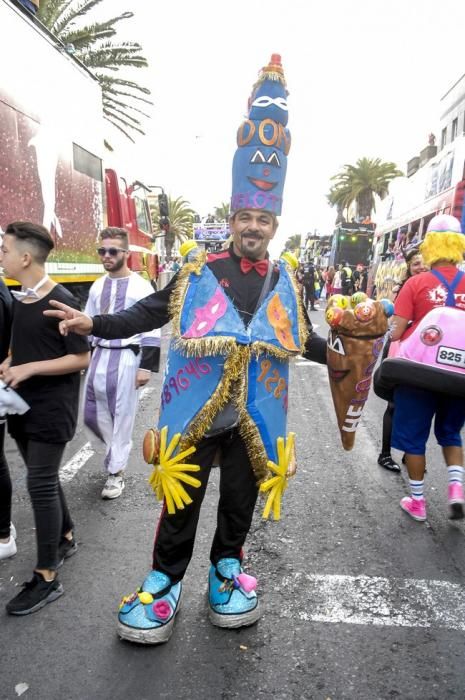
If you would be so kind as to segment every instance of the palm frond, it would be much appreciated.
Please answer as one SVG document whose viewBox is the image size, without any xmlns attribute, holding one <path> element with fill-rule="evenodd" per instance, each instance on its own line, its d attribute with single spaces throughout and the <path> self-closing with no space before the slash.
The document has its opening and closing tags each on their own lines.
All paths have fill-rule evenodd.
<svg viewBox="0 0 465 700">
<path fill-rule="evenodd" d="M 147 118 L 150 118 L 150 115 L 136 107 L 126 102 L 122 102 L 107 94 L 106 95 L 105 90 L 102 95 L 103 97 L 103 106 L 111 108 L 112 105 L 116 105 L 124 109 L 129 109 L 134 111 L 138 113 Z"/>
<path fill-rule="evenodd" d="M 66 31 L 67 27 L 71 26 L 77 17 L 82 17 L 86 15 L 99 4 L 104 0 L 84 0 L 84 2 L 76 2 L 76 0 L 68 1 L 70 0 L 65 0 L 61 4 L 62 6 L 55 20 L 53 28 L 56 34 Z"/>
<path fill-rule="evenodd" d="M 104 76 L 95 71 L 96 76 L 98 77 L 99 81 L 104 77 L 110 79 L 114 85 L 119 85 L 136 90 L 148 95 L 152 94 L 149 89 L 139 85 L 139 84 L 132 81 L 114 77 L 110 76 Z"/>
<path fill-rule="evenodd" d="M 138 126 L 135 124 L 139 124 L 138 120 L 132 117 L 121 110 L 114 108 L 105 107 L 103 110 L 104 117 L 113 122 L 113 120 L 123 125 L 127 128 L 138 132 L 143 135 L 146 133 Z"/>
<path fill-rule="evenodd" d="M 143 68 L 149 64 L 142 52 L 142 47 L 138 42 L 124 41 L 112 42 L 117 32 L 116 25 L 120 22 L 133 17 L 134 13 L 130 11 L 123 12 L 103 21 L 84 21 L 103 0 L 41 0 L 39 18 L 64 44 L 74 44 L 76 55 L 88 68 L 92 69 L 98 80 L 102 89 L 103 112 L 105 119 L 133 141 L 129 132 L 132 130 L 144 134 L 141 123 L 134 114 L 148 118 L 151 116 L 130 102 L 136 101 L 152 105 L 148 97 L 151 93 L 149 89 L 132 80 L 110 74 L 116 73 L 120 76 L 120 70 L 125 67 L 134 68 Z"/>
<path fill-rule="evenodd" d="M 121 66 L 140 67 L 146 67 L 148 63 L 146 58 L 140 54 L 142 47 L 137 44 L 127 45 L 111 46 L 95 48 L 80 53 L 79 57 L 87 67 L 103 68 L 110 70 L 117 71 Z"/>
<path fill-rule="evenodd" d="M 103 84 L 101 80 L 99 80 L 102 86 L 102 91 L 108 94 L 124 97 L 128 97 L 132 99 L 140 101 L 150 105 L 155 104 L 151 101 L 138 95 L 131 94 L 131 93 L 119 90 L 114 89 L 111 82 L 111 76 L 109 76 L 110 79 L 108 83 Z"/>
</svg>

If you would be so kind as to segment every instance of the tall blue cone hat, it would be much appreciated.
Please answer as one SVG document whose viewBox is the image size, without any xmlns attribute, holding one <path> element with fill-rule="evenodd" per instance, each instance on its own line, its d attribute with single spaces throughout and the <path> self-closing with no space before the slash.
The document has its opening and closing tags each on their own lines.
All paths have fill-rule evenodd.
<svg viewBox="0 0 465 700">
<path fill-rule="evenodd" d="M 243 209 L 260 209 L 276 215 L 281 214 L 284 185 L 287 167 L 287 157 L 291 144 L 290 132 L 286 127 L 288 121 L 287 90 L 280 55 L 273 54 L 268 65 L 262 69 L 252 91 L 248 106 L 248 117 L 239 127 L 237 135 L 237 149 L 233 159 L 232 180 L 231 214 Z"/>
</svg>

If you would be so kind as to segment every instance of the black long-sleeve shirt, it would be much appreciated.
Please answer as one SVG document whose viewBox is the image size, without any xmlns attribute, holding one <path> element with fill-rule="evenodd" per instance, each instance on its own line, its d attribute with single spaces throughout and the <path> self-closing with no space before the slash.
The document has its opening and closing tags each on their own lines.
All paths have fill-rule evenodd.
<svg viewBox="0 0 465 700">
<path fill-rule="evenodd" d="M 99 337 L 110 339 L 129 337 L 136 333 L 143 332 L 162 327 L 170 321 L 168 310 L 171 294 L 176 284 L 177 274 L 164 289 L 144 298 L 129 308 L 116 314 L 97 315 L 93 317 L 93 334 Z M 230 298 L 246 326 L 255 313 L 265 279 L 254 268 L 245 275 L 240 269 L 240 258 L 233 251 L 231 246 L 228 251 L 208 256 L 207 264 L 226 294 Z M 326 365 L 326 341 L 315 333 L 308 315 L 304 311 L 309 333 L 309 337 L 303 355 L 307 359 Z M 275 287 L 279 278 L 279 268 L 275 267 L 272 272 L 270 290 Z"/>
<path fill-rule="evenodd" d="M 4 282 L 0 278 L 0 362 L 3 362 L 8 353 L 10 341 L 10 337 L 12 314 L 12 298 Z"/>
</svg>

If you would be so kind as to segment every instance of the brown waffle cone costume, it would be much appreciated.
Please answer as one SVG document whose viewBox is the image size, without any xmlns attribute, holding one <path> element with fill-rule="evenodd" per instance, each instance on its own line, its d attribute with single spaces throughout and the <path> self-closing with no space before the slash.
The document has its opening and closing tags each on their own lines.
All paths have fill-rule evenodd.
<svg viewBox="0 0 465 700">
<path fill-rule="evenodd" d="M 350 306 L 349 296 L 347 299 L 349 308 L 336 310 L 336 314 L 341 317 L 331 323 L 328 317 L 328 310 L 335 308 L 330 298 L 327 309 L 327 319 L 331 327 L 328 335 L 327 350 L 327 362 L 330 386 L 342 443 L 345 450 L 351 450 L 355 440 L 355 433 L 369 393 L 373 371 L 382 348 L 387 327 L 387 317 L 382 303 L 370 301 L 364 303 L 373 310 L 366 312 L 372 316 L 367 320 L 359 320 L 356 315 L 358 307 L 354 310 Z"/>
</svg>

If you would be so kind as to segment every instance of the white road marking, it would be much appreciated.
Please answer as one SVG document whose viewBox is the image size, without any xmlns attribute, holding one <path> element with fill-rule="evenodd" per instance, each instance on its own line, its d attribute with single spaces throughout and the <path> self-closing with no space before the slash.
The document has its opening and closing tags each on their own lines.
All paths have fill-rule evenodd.
<svg viewBox="0 0 465 700">
<path fill-rule="evenodd" d="M 361 576 L 333 575 L 313 575 L 300 572 L 284 578 L 281 590 L 283 599 L 279 607 L 284 617 L 306 621 L 368 625 L 411 627 L 437 627 L 465 631 L 465 586 L 441 580 L 403 579 Z M 309 601 L 309 609 L 302 609 L 300 602 L 303 598 Z"/>
<path fill-rule="evenodd" d="M 84 465 L 95 453 L 95 451 L 90 442 L 86 442 L 78 451 L 66 464 L 62 466 L 59 473 L 60 475 L 60 480 L 65 483 L 71 481 L 77 473 Z M 142 389 L 140 397 L 140 402 L 144 401 L 149 396 L 154 392 L 155 387 L 146 386 Z"/>
<path fill-rule="evenodd" d="M 59 474 L 61 482 L 67 482 L 71 481 L 84 464 L 93 456 L 94 450 L 90 442 L 87 442 L 60 470 Z"/>
<path fill-rule="evenodd" d="M 141 402 L 144 401 L 147 396 L 154 392 L 155 388 L 155 387 L 150 386 L 146 386 L 142 389 L 139 401 Z"/>
</svg>

